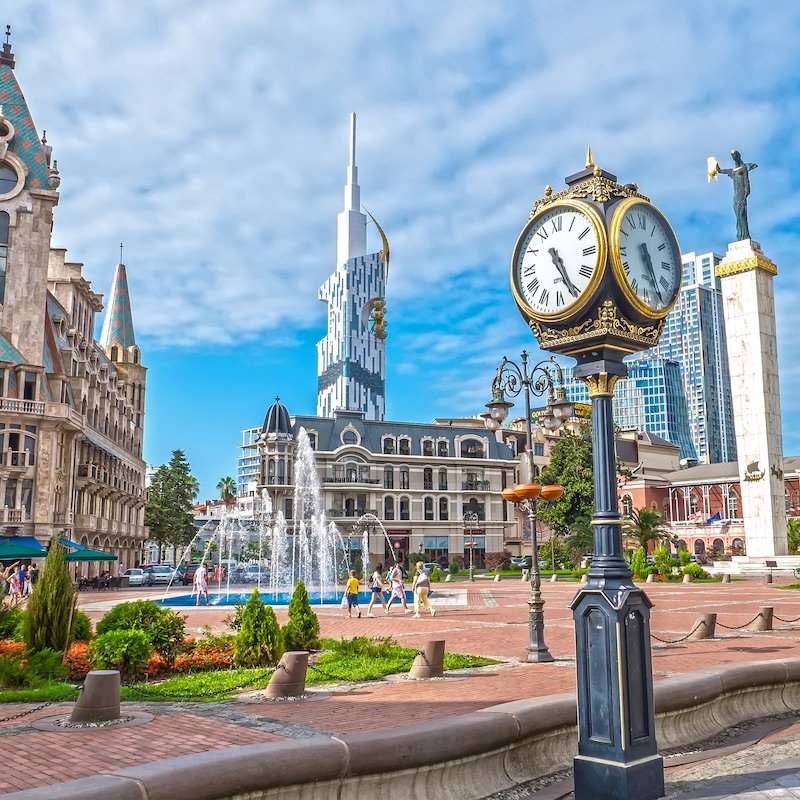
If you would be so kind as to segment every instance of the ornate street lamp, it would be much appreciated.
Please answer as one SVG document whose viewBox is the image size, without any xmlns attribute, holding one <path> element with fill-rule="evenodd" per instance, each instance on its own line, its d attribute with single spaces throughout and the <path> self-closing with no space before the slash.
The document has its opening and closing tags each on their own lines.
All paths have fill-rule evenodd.
<svg viewBox="0 0 800 800">
<path fill-rule="evenodd" d="M 496 372 L 492 387 L 492 398 L 486 405 L 489 411 L 482 416 L 488 430 L 496 431 L 505 419 L 513 404 L 506 400 L 505 392 L 514 397 L 524 393 L 527 472 L 528 483 L 504 490 L 502 496 L 528 513 L 531 530 L 532 561 L 531 565 L 529 611 L 529 639 L 526 661 L 530 663 L 550 662 L 554 660 L 544 642 L 544 620 L 536 529 L 537 499 L 554 500 L 564 494 L 561 487 L 542 487 L 532 482 L 534 474 L 533 431 L 532 427 L 530 395 L 539 396 L 547 395 L 547 408 L 541 425 L 551 432 L 558 430 L 564 422 L 574 415 L 574 406 L 566 399 L 561 368 L 552 356 L 528 369 L 528 353 L 523 350 L 520 358 L 521 366 L 504 356 Z M 545 439 L 541 429 L 537 429 L 537 439 Z M 543 489 L 548 489 L 547 497 Z"/>
<path fill-rule="evenodd" d="M 476 543 L 473 538 L 474 534 L 474 529 L 479 522 L 479 518 L 476 512 L 466 511 L 463 516 L 463 520 L 465 540 L 464 545 L 470 547 L 469 581 L 474 581 L 474 550 Z M 468 531 L 470 540 L 466 541 Z"/>
</svg>

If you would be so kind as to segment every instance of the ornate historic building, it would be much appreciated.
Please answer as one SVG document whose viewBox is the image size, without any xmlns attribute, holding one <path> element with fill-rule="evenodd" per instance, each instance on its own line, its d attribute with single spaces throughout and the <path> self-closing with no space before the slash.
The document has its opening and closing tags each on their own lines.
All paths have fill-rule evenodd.
<svg viewBox="0 0 800 800">
<path fill-rule="evenodd" d="M 100 341 L 94 341 L 95 317 L 103 309 L 102 298 L 82 275 L 82 264 L 66 260 L 66 250 L 51 246 L 53 211 L 59 200 L 60 175 L 45 138 L 39 138 L 14 72 L 15 60 L 8 42 L 0 53 L 0 489 L 3 501 L 0 517 L 0 536 L 32 537 L 42 546 L 55 534 L 83 546 L 114 552 L 126 567 L 138 561 L 146 532 L 143 522 L 145 464 L 141 459 L 146 375 L 135 340 L 124 264 L 117 266 Z"/>
</svg>

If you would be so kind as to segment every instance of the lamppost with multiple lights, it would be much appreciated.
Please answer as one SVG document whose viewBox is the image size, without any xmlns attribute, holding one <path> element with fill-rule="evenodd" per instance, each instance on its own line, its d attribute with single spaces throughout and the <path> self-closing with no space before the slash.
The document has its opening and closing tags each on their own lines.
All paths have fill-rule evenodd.
<svg viewBox="0 0 800 800">
<path fill-rule="evenodd" d="M 482 415 L 488 431 L 497 431 L 513 404 L 506 399 L 506 392 L 514 397 L 522 393 L 524 398 L 527 471 L 528 482 L 502 492 L 502 496 L 528 514 L 531 531 L 532 560 L 531 565 L 529 609 L 529 640 L 526 659 L 528 663 L 550 662 L 554 660 L 544 641 L 544 618 L 536 525 L 537 509 L 537 498 L 550 501 L 558 499 L 563 493 L 563 488 L 555 486 L 543 487 L 534 483 L 533 437 L 530 396 L 547 396 L 547 409 L 542 423 L 546 429 L 554 432 L 575 413 L 573 405 L 566 399 L 561 368 L 553 357 L 538 363 L 528 370 L 528 352 L 522 351 L 519 365 L 504 356 L 497 370 L 492 386 L 492 398 L 486 405 L 489 410 Z"/>
<path fill-rule="evenodd" d="M 478 525 L 479 518 L 476 512 L 466 511 L 463 516 L 465 540 L 464 545 L 470 547 L 469 578 L 470 581 L 474 581 L 474 550 L 476 543 L 474 540 L 474 528 Z M 469 533 L 469 541 L 466 541 L 467 533 Z"/>
</svg>

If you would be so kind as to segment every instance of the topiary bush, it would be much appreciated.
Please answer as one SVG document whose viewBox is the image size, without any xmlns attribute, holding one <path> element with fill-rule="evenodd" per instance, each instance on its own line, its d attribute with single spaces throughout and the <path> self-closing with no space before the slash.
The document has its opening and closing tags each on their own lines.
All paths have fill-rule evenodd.
<svg viewBox="0 0 800 800">
<path fill-rule="evenodd" d="M 429 576 L 429 580 L 431 583 L 436 582 L 441 582 L 441 574 L 438 566 L 434 566 L 431 571 Z"/>
<path fill-rule="evenodd" d="M 319 620 L 309 603 L 307 591 L 303 581 L 299 581 L 292 595 L 288 609 L 288 621 L 283 630 L 283 637 L 285 650 L 308 650 L 317 649 L 319 642 Z"/>
<path fill-rule="evenodd" d="M 90 640 L 93 634 L 92 629 L 92 624 L 88 616 L 83 612 L 76 610 L 73 616 L 72 625 L 72 640 L 76 642 L 85 642 Z"/>
<path fill-rule="evenodd" d="M 671 574 L 672 564 L 672 558 L 668 550 L 663 545 L 654 550 L 654 557 L 655 565 L 659 574 L 663 575 L 667 575 Z"/>
<path fill-rule="evenodd" d="M 644 547 L 639 547 L 632 555 L 630 567 L 633 574 L 644 578 L 648 573 L 648 566 L 646 553 Z"/>
<path fill-rule="evenodd" d="M 681 549 L 678 554 L 679 558 L 680 566 L 684 567 L 690 563 L 691 563 L 692 554 L 686 549 Z"/>
<path fill-rule="evenodd" d="M 268 666 L 276 664 L 283 652 L 283 638 L 280 626 L 272 608 L 261 601 L 258 590 L 254 589 L 243 610 L 241 617 L 241 626 L 237 635 L 234 656 L 234 665 L 244 667 Z"/>
<path fill-rule="evenodd" d="M 24 619 L 24 637 L 29 653 L 49 649 L 63 652 L 68 648 L 71 641 L 71 618 L 73 614 L 75 598 L 75 591 L 69 575 L 65 559 L 66 551 L 56 538 L 52 539 L 42 572 L 36 585 L 36 589 L 31 593 Z"/>
<path fill-rule="evenodd" d="M 110 630 L 97 636 L 90 644 L 88 654 L 93 669 L 115 669 L 120 671 L 122 680 L 131 680 L 143 674 L 148 661 L 152 653 L 152 649 L 147 633 L 139 628 L 128 630 Z"/>
<path fill-rule="evenodd" d="M 183 647 L 185 623 L 186 618 L 170 609 L 161 606 L 153 601 L 142 600 L 118 604 L 97 623 L 97 634 L 100 636 L 112 631 L 141 630 L 145 632 L 152 649 L 170 666 Z"/>
<path fill-rule="evenodd" d="M 688 563 L 683 567 L 682 572 L 685 576 L 687 574 L 695 578 L 704 578 L 708 577 L 708 573 L 705 572 L 700 564 L 694 563 Z"/>
</svg>

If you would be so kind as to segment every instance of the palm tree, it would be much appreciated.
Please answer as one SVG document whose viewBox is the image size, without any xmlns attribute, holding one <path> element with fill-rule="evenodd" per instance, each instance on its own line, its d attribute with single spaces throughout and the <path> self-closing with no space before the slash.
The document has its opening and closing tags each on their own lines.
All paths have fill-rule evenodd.
<svg viewBox="0 0 800 800">
<path fill-rule="evenodd" d="M 229 476 L 221 478 L 216 487 L 220 494 L 221 499 L 228 505 L 232 504 L 236 497 L 237 490 L 235 480 Z"/>
<path fill-rule="evenodd" d="M 569 552 L 575 563 L 579 563 L 581 558 L 586 554 L 592 552 L 594 546 L 593 535 L 593 531 L 590 518 L 585 516 L 580 516 L 574 521 L 570 527 L 570 533 L 565 540 L 565 545 Z"/>
<path fill-rule="evenodd" d="M 658 510 L 651 508 L 642 508 L 633 511 L 623 519 L 623 529 L 626 538 L 636 542 L 636 547 L 643 547 L 646 553 L 650 542 L 659 543 L 673 539 L 667 528 L 667 524 Z"/>
</svg>

